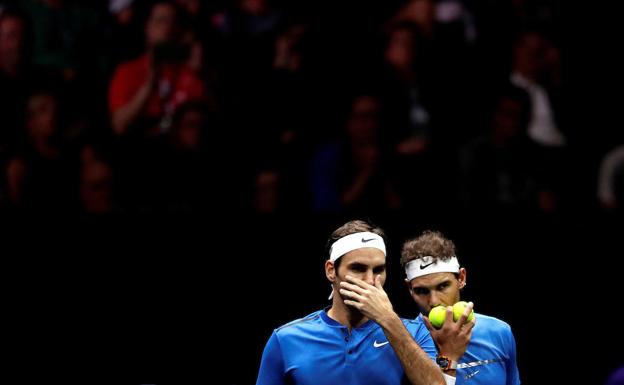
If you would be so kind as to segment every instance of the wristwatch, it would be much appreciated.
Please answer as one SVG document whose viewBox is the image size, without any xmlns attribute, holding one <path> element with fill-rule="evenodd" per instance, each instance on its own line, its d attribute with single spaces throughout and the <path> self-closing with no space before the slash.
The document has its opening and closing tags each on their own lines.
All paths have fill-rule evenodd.
<svg viewBox="0 0 624 385">
<path fill-rule="evenodd" d="M 440 368 L 444 371 L 455 370 L 457 367 L 457 362 L 453 361 L 448 357 L 440 354 L 438 354 L 436 358 L 436 362 Z"/>
</svg>

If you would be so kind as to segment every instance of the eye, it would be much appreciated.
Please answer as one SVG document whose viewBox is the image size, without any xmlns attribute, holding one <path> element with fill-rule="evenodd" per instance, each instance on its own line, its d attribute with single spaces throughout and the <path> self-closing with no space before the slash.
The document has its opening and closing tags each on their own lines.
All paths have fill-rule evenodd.
<svg viewBox="0 0 624 385">
<path fill-rule="evenodd" d="M 416 295 L 422 296 L 420 295 L 427 295 L 429 294 L 429 290 L 425 288 L 417 288 L 413 289 L 413 291 Z"/>
<path fill-rule="evenodd" d="M 437 286 L 438 291 L 443 291 L 447 289 L 450 285 L 450 283 L 448 282 L 444 282 L 440 284 Z"/>
<path fill-rule="evenodd" d="M 384 272 L 386 268 L 384 267 L 386 266 L 380 266 L 375 268 L 374 268 L 373 272 L 376 274 L 380 274 Z"/>
</svg>

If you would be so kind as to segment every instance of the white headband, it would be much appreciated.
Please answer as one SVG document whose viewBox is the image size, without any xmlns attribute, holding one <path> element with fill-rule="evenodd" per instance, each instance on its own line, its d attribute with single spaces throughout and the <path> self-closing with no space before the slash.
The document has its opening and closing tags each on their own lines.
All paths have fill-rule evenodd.
<svg viewBox="0 0 624 385">
<path fill-rule="evenodd" d="M 386 256 L 386 251 L 385 244 L 381 236 L 377 234 L 369 232 L 360 232 L 348 235 L 339 239 L 333 243 L 330 249 L 330 261 L 335 262 L 335 261 L 349 252 L 357 249 L 370 247 L 380 249 Z M 333 295 L 333 287 L 329 298 L 332 299 Z"/>
<path fill-rule="evenodd" d="M 406 264 L 405 269 L 408 281 L 421 276 L 435 273 L 444 272 L 459 273 L 460 266 L 457 257 L 453 256 L 447 261 L 437 258 L 435 261 L 433 256 L 425 256 L 413 260 Z"/>
<path fill-rule="evenodd" d="M 377 234 L 369 232 L 360 232 L 348 235 L 339 239 L 333 243 L 330 249 L 330 256 L 329 260 L 333 262 L 349 252 L 357 249 L 370 247 L 380 249 L 386 256 L 386 248 L 383 239 Z"/>
</svg>

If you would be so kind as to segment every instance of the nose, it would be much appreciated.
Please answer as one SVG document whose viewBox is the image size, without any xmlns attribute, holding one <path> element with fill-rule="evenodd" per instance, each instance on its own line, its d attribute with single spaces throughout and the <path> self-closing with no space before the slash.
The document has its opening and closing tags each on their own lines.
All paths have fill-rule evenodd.
<svg viewBox="0 0 624 385">
<path fill-rule="evenodd" d="M 429 304 L 431 308 L 432 308 L 441 304 L 439 296 L 434 292 L 431 292 L 430 296 L 429 297 Z"/>
<path fill-rule="evenodd" d="M 373 270 L 368 270 L 363 278 L 363 280 L 367 283 L 371 285 L 374 285 L 374 275 L 372 271 Z"/>
</svg>

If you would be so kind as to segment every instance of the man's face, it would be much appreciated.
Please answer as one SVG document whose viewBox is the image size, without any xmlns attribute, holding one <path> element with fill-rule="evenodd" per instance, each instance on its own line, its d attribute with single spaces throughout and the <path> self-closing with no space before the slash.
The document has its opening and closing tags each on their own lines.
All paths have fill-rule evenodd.
<svg viewBox="0 0 624 385">
<path fill-rule="evenodd" d="M 0 24 L 0 56 L 8 56 L 18 58 L 21 53 L 23 41 L 23 24 L 18 18 L 12 17 L 5 17 Z"/>
<path fill-rule="evenodd" d="M 465 270 L 460 268 L 459 278 L 455 278 L 455 274 L 448 272 L 434 273 L 418 277 L 408 282 L 410 293 L 412 297 L 416 302 L 423 314 L 427 315 L 432 308 L 439 305 L 451 306 L 460 300 L 460 283 L 465 281 Z"/>
<path fill-rule="evenodd" d="M 381 284 L 385 284 L 386 274 L 386 259 L 384 253 L 380 250 L 376 248 L 360 248 L 352 251 L 341 257 L 341 262 L 338 271 L 334 272 L 335 279 L 334 282 L 334 294 L 339 293 L 340 283 L 345 280 L 346 274 L 360 279 L 374 286 L 375 276 L 380 275 Z"/>
<path fill-rule="evenodd" d="M 175 32 L 176 26 L 176 13 L 175 8 L 165 3 L 161 3 L 155 5 L 152 9 L 146 27 L 146 37 L 148 46 L 153 46 L 157 44 L 171 41 Z"/>
</svg>

